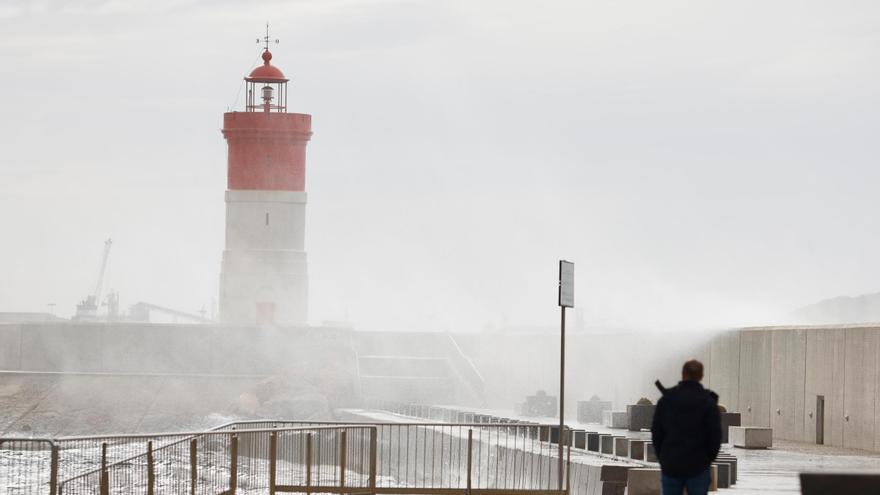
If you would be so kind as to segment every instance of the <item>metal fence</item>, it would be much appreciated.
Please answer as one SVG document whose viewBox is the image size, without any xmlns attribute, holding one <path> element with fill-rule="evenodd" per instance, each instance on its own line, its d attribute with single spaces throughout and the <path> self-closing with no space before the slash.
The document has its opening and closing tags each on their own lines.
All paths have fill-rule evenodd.
<svg viewBox="0 0 880 495">
<path fill-rule="evenodd" d="M 377 427 L 377 493 L 454 493 L 515 492 L 520 491 L 558 493 L 558 448 L 555 437 L 557 426 L 523 423 L 470 423 L 420 422 L 416 423 L 363 423 Z M 242 421 L 224 425 L 216 429 L 283 427 L 308 424 L 333 425 L 333 422 Z M 569 460 L 565 459 L 563 486 L 567 486 Z"/>
<path fill-rule="evenodd" d="M 353 424 L 317 422 L 254 421 L 228 424 L 207 432 L 74 437 L 54 439 L 2 439 L 0 443 L 0 494 L 165 494 L 273 494 L 282 492 L 354 494 L 491 494 L 517 492 L 534 494 L 557 493 L 556 446 L 548 441 L 551 426 L 512 424 L 387 423 Z"/>
<path fill-rule="evenodd" d="M 0 494 L 11 494 L 49 493 L 55 495 L 56 491 L 58 470 L 58 450 L 53 441 L 48 439 L 18 438 L 0 438 Z"/>
</svg>

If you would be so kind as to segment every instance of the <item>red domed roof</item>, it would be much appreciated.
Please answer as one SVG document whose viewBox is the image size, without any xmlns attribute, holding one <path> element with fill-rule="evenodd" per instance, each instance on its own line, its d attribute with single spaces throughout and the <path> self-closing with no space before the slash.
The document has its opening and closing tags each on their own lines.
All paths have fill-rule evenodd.
<svg viewBox="0 0 880 495">
<path fill-rule="evenodd" d="M 262 57 L 264 64 L 253 69 L 246 80 L 253 82 L 287 82 L 288 80 L 284 75 L 280 69 L 270 64 L 272 56 L 268 49 L 263 52 Z"/>
</svg>

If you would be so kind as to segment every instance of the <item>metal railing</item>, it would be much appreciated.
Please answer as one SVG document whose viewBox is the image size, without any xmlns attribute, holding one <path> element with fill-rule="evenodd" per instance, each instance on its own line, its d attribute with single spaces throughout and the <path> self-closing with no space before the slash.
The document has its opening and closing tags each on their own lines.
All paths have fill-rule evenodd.
<svg viewBox="0 0 880 495">
<path fill-rule="evenodd" d="M 352 423 L 253 421 L 227 424 L 210 431 L 181 433 L 71 437 L 55 439 L 0 439 L 0 494 L 129 494 L 195 494 L 278 493 L 284 492 L 352 494 L 485 494 L 517 492 L 536 494 L 556 494 L 556 445 L 549 442 L 550 425 L 512 424 L 384 423 Z"/>
<path fill-rule="evenodd" d="M 480 493 L 500 491 L 509 492 L 519 491 L 557 493 L 557 447 L 555 441 L 551 443 L 552 432 L 557 426 L 522 423 L 486 423 L 408 422 L 404 423 L 353 423 L 376 426 L 377 430 L 376 458 L 377 482 L 376 493 Z M 277 427 L 308 424 L 304 422 L 242 421 L 223 425 L 217 429 Z M 334 422 L 317 422 L 311 424 L 332 425 Z M 568 462 L 566 458 L 566 480 L 567 484 Z"/>
<path fill-rule="evenodd" d="M 56 491 L 59 461 L 58 456 L 58 449 L 52 440 L 36 438 L 0 438 L 0 493 L 7 494 L 49 493 L 55 495 Z"/>
</svg>

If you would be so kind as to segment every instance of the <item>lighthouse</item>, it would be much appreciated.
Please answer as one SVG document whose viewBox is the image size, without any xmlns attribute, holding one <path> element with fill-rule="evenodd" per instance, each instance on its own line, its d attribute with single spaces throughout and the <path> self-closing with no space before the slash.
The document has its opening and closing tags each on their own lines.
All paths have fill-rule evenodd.
<svg viewBox="0 0 880 495">
<path fill-rule="evenodd" d="M 306 197 L 305 185 L 306 146 L 311 136 L 311 115 L 288 112 L 288 80 L 280 69 L 273 65 L 267 32 L 261 65 L 252 70 L 246 78 L 246 101 L 244 110 L 224 113 L 222 133 L 228 144 L 228 176 L 225 197 L 226 212 L 225 249 L 223 253 L 220 286 L 220 319 L 226 323 L 295 325 L 307 323 L 308 297 L 308 277 L 306 253 L 304 249 Z"/>
</svg>

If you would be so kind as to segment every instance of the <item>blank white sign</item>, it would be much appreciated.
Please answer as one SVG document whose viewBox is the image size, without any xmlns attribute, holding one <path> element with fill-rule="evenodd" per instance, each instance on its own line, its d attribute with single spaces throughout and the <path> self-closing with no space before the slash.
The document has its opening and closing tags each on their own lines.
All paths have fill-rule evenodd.
<svg viewBox="0 0 880 495">
<path fill-rule="evenodd" d="M 559 306 L 563 307 L 574 308 L 574 263 L 563 260 L 560 260 L 559 265 Z"/>
</svg>

